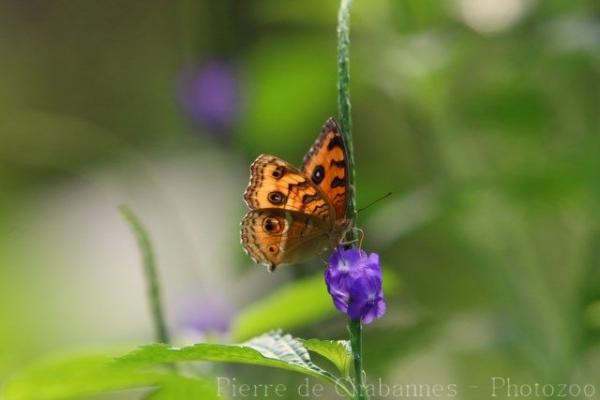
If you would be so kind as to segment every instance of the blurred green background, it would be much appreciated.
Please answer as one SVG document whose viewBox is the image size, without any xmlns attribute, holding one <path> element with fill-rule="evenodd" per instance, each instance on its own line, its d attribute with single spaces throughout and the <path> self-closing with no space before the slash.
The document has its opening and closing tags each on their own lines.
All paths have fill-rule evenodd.
<svg viewBox="0 0 600 400">
<path fill-rule="evenodd" d="M 336 1 L 26 1 L 0 1 L 0 383 L 39 358 L 77 348 L 126 346 L 154 340 L 135 240 L 116 210 L 124 202 L 138 213 L 152 235 L 157 254 L 169 327 L 177 342 L 236 339 L 235 327 L 243 309 L 301 278 L 323 272 L 321 260 L 269 274 L 242 254 L 237 224 L 246 210 L 241 199 L 251 161 L 260 153 L 272 153 L 298 165 L 326 118 L 336 114 Z M 517 382 L 600 382 L 600 6 L 590 0 L 451 0 L 356 0 L 353 10 L 351 58 L 352 96 L 359 207 L 392 190 L 393 197 L 361 213 L 358 223 L 366 231 L 365 250 L 380 252 L 386 273 L 400 281 L 386 292 L 388 314 L 365 330 L 365 366 L 371 378 L 393 383 L 453 383 L 481 388 L 459 392 L 462 399 L 484 399 L 492 376 L 506 376 Z M 345 323 L 330 304 L 317 305 L 313 316 L 287 328 L 302 337 L 346 338 Z M 232 369 L 243 381 L 297 382 L 301 377 L 276 370 Z M 305 304 L 295 302 L 286 313 L 301 313 Z"/>
</svg>

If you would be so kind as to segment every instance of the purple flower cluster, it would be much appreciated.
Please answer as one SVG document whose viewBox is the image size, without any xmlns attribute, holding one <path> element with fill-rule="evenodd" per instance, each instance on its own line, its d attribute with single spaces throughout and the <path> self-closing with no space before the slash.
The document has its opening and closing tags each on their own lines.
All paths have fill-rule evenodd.
<svg viewBox="0 0 600 400">
<path fill-rule="evenodd" d="M 228 62 L 218 59 L 213 59 L 202 64 L 185 68 L 180 75 L 178 85 L 178 98 L 185 114 L 195 123 L 207 129 L 216 136 L 226 134 L 236 122 L 240 111 L 240 84 L 234 65 Z"/>
<path fill-rule="evenodd" d="M 325 272 L 325 278 L 328 290 L 337 309 L 346 314 L 353 320 L 360 320 L 367 325 L 385 314 L 386 306 L 383 295 L 382 276 L 379 255 L 375 253 L 368 254 L 361 249 L 345 249 L 340 246 L 331 256 L 328 263 L 328 267 Z"/>
</svg>

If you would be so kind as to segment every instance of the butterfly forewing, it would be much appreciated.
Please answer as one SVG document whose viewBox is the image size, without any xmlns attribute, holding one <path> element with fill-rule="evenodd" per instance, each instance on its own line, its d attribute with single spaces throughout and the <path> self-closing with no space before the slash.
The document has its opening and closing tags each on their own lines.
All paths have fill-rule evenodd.
<svg viewBox="0 0 600 400">
<path fill-rule="evenodd" d="M 244 194 L 244 198 L 250 209 L 278 208 L 304 213 L 329 221 L 333 221 L 333 211 L 325 195 L 305 176 L 296 168 L 280 158 L 270 155 L 262 154 L 252 164 L 250 168 L 251 175 L 250 182 Z"/>
<path fill-rule="evenodd" d="M 345 219 L 347 202 L 347 177 L 346 150 L 341 130 L 334 119 L 330 118 L 323 127 L 321 133 L 304 158 L 303 165 L 301 171 L 307 177 L 327 196 L 330 203 L 334 207 L 336 220 L 339 221 Z"/>
</svg>

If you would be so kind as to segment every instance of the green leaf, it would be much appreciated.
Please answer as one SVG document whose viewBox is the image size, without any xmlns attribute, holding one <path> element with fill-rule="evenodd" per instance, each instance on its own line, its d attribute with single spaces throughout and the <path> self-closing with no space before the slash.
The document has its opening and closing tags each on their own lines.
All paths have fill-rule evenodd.
<svg viewBox="0 0 600 400">
<path fill-rule="evenodd" d="M 288 331 L 296 328 L 314 324 L 338 314 L 327 291 L 322 273 L 291 283 L 252 304 L 240 312 L 233 324 L 231 333 L 234 340 L 241 341 L 266 331 L 281 329 Z M 389 295 L 397 293 L 400 286 L 398 277 L 392 270 L 384 271 L 384 291 Z"/>
<path fill-rule="evenodd" d="M 310 351 L 319 354 L 333 363 L 344 377 L 348 376 L 350 367 L 352 360 L 352 355 L 349 341 L 342 340 L 338 341 L 330 340 L 309 339 L 302 341 L 303 345 Z"/>
<path fill-rule="evenodd" d="M 71 356 L 67 358 L 45 360 L 34 365 L 8 381 L 0 394 L 0 398 L 8 400 L 32 399 L 41 400 L 49 400 L 88 396 L 100 393 L 128 389 L 162 386 L 168 384 L 173 386 L 173 379 L 179 378 L 171 374 L 153 371 L 141 371 L 115 365 L 113 357 L 98 354 L 92 355 L 85 355 Z M 216 387 L 210 393 L 208 383 L 204 381 L 205 393 L 202 399 L 209 399 L 216 398 Z"/>
<path fill-rule="evenodd" d="M 238 341 L 247 339 L 263 332 L 278 328 L 288 330 L 302 326 L 313 324 L 336 314 L 337 312 L 333 306 L 332 301 L 326 289 L 323 276 L 320 274 L 289 284 L 265 297 L 248 307 L 239 314 L 232 327 L 232 338 Z"/>
<path fill-rule="evenodd" d="M 322 109 L 332 110 L 335 103 L 335 86 L 331 78 L 334 73 L 333 56 L 330 63 L 323 63 L 322 59 L 328 59 L 332 47 L 321 37 L 312 37 L 305 35 L 293 35 L 257 43 L 246 59 L 246 71 L 252 78 L 256 89 L 241 122 L 240 140 L 247 151 L 251 154 L 262 152 L 271 152 L 285 158 L 297 155 L 297 149 L 304 147 L 314 139 L 317 129 L 304 129 L 308 126 L 307 121 L 311 121 L 318 127 L 321 122 Z M 282 103 L 295 111 L 290 113 L 271 111 L 279 108 Z M 293 134 L 280 135 L 280 127 L 288 127 Z M 302 76 L 304 80 L 298 80 L 297 76 Z M 311 81 L 311 85 L 303 84 Z M 308 97 L 312 101 L 305 101 Z M 326 86 L 329 90 L 323 90 Z"/>
<path fill-rule="evenodd" d="M 214 400 L 223 398 L 217 394 L 214 382 L 204 378 L 203 379 L 178 376 L 172 376 L 168 378 L 162 386 L 145 399 L 150 400 L 172 400 L 191 399 Z"/>
<path fill-rule="evenodd" d="M 278 368 L 301 373 L 321 379 L 337 385 L 350 396 L 348 389 L 339 381 L 337 377 L 313 363 L 307 349 L 297 340 L 288 335 L 283 335 L 279 332 L 272 332 L 252 339 L 242 344 L 236 345 L 200 343 L 191 346 L 179 348 L 161 344 L 155 344 L 142 347 L 118 359 L 116 363 L 121 366 L 140 367 L 171 363 L 191 361 L 205 361 L 247 364 Z"/>
<path fill-rule="evenodd" d="M 590 327 L 590 328 L 595 329 L 600 329 L 600 301 L 595 301 L 588 305 L 585 310 L 585 317 L 586 321 Z"/>
</svg>

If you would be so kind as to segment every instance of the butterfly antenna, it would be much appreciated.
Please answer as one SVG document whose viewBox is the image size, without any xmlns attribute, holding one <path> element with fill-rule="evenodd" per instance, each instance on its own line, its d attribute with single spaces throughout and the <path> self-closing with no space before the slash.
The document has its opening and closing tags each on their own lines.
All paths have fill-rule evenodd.
<svg viewBox="0 0 600 400">
<path fill-rule="evenodd" d="M 376 199 L 364 207 L 361 208 L 357 210 L 357 214 L 358 213 L 365 210 L 378 202 L 385 199 L 393 194 L 392 192 L 389 192 L 384 195 L 377 199 Z"/>
</svg>

